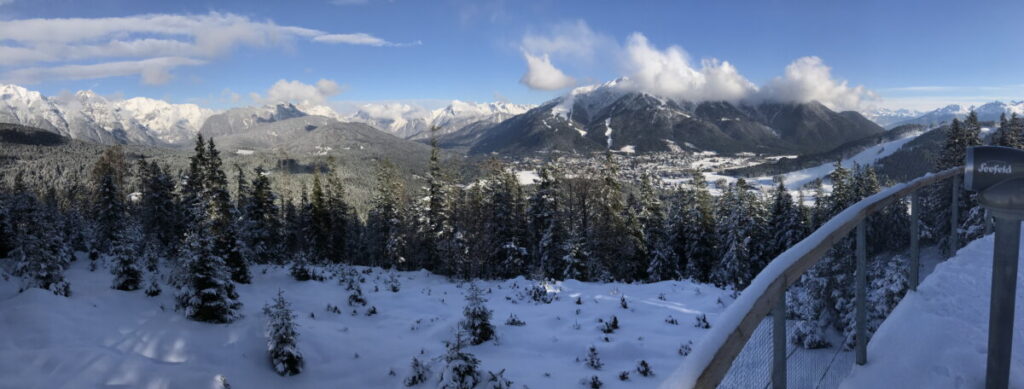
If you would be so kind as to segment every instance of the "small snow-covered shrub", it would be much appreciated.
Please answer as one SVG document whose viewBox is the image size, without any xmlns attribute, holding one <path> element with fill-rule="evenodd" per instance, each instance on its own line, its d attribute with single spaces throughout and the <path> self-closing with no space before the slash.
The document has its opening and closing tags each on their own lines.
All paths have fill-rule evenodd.
<svg viewBox="0 0 1024 389">
<path fill-rule="evenodd" d="M 542 284 L 534 284 L 527 288 L 526 292 L 531 300 L 538 303 L 549 304 L 553 301 L 553 295 L 548 292 L 546 287 Z"/>
<path fill-rule="evenodd" d="M 603 382 L 595 375 L 583 381 L 584 385 L 591 389 L 599 389 L 603 387 Z"/>
<path fill-rule="evenodd" d="M 692 351 L 692 341 L 690 341 L 686 344 L 682 344 L 677 351 L 680 356 L 688 356 Z"/>
<path fill-rule="evenodd" d="M 478 371 L 479 360 L 469 352 L 463 351 L 463 340 L 460 334 L 456 334 L 456 341 L 448 343 L 448 350 L 444 358 L 446 364 L 442 370 L 439 382 L 438 389 L 470 389 L 474 388 L 481 382 L 480 375 Z"/>
<path fill-rule="evenodd" d="M 705 329 L 709 329 L 711 326 L 706 317 L 706 314 L 701 314 L 696 317 L 695 325 L 694 323 L 694 327 Z"/>
<path fill-rule="evenodd" d="M 506 320 L 505 324 L 507 325 L 514 326 L 523 326 L 527 323 L 526 322 L 521 320 L 514 314 L 510 314 L 510 317 Z"/>
<path fill-rule="evenodd" d="M 628 371 L 621 371 L 618 376 L 618 377 L 620 380 L 621 381 L 628 381 L 629 379 L 630 372 Z"/>
<path fill-rule="evenodd" d="M 386 284 L 388 288 L 391 292 L 396 293 L 400 291 L 401 284 L 396 272 L 392 270 L 389 274 Z"/>
<path fill-rule="evenodd" d="M 351 306 L 364 306 L 368 303 L 364 297 L 360 287 L 356 284 L 352 292 L 348 297 L 348 304 Z"/>
<path fill-rule="evenodd" d="M 678 325 L 678 320 L 673 317 L 670 314 L 665 320 L 666 323 L 673 325 Z"/>
<path fill-rule="evenodd" d="M 411 363 L 410 374 L 404 380 L 403 382 L 405 386 L 414 386 L 426 381 L 429 375 L 429 368 L 414 356 Z"/>
<path fill-rule="evenodd" d="M 460 326 L 469 336 L 469 343 L 473 345 L 477 345 L 495 338 L 495 328 L 490 322 L 492 312 L 484 305 L 485 300 L 482 296 L 482 292 L 475 284 L 471 284 L 467 291 L 467 304 L 463 311 L 464 315 L 464 319 L 460 322 Z"/>
<path fill-rule="evenodd" d="M 626 300 L 625 296 L 621 296 L 620 299 L 620 306 L 624 309 L 629 309 L 629 307 L 627 299 Z"/>
<path fill-rule="evenodd" d="M 652 376 L 655 374 L 646 360 L 641 360 L 638 364 L 636 371 L 642 376 L 647 377 Z"/>
<path fill-rule="evenodd" d="M 162 291 L 159 284 L 157 280 L 158 277 L 154 274 L 150 273 L 148 285 L 144 292 L 148 297 L 154 297 L 160 295 Z"/>
<path fill-rule="evenodd" d="M 503 376 L 505 369 L 502 369 L 496 373 L 494 372 L 488 371 L 487 388 L 492 389 L 512 389 L 513 382 Z"/>
<path fill-rule="evenodd" d="M 604 321 L 601 330 L 603 333 L 608 334 L 614 333 L 614 331 L 619 329 L 619 322 L 617 316 L 613 315 L 608 321 Z"/>
<path fill-rule="evenodd" d="M 267 321 L 265 333 L 268 339 L 268 350 L 273 368 L 279 375 L 286 376 L 299 374 L 302 370 L 304 364 L 302 354 L 298 351 L 296 343 L 298 334 L 296 330 L 297 325 L 294 321 L 295 316 L 291 310 L 290 305 L 283 296 L 283 291 L 279 290 L 278 294 L 273 303 L 264 306 L 264 313 L 267 317 Z"/>
<path fill-rule="evenodd" d="M 584 361 L 585 365 L 595 370 L 600 370 L 604 365 L 600 358 L 597 350 L 595 346 L 589 346 L 588 353 Z"/>
</svg>

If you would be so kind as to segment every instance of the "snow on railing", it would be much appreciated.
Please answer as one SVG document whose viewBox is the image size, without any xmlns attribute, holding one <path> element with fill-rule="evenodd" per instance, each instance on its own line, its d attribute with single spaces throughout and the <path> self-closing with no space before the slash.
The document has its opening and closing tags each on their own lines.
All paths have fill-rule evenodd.
<svg viewBox="0 0 1024 389">
<path fill-rule="evenodd" d="M 735 359 L 760 323 L 774 309 L 780 320 L 774 320 L 776 334 L 785 334 L 785 292 L 788 287 L 798 281 L 802 274 L 824 257 L 830 248 L 857 228 L 857 247 L 857 364 L 866 363 L 866 338 L 863 327 L 865 260 L 864 220 L 868 216 L 882 209 L 894 201 L 908 195 L 912 195 L 911 266 L 911 289 L 916 289 L 917 281 L 916 273 L 919 256 L 917 219 L 919 215 L 917 190 L 953 177 L 953 203 L 958 202 L 958 182 L 964 168 L 958 167 L 923 176 L 912 181 L 887 188 L 854 204 L 841 212 L 811 234 L 772 260 L 730 306 L 718 318 L 714 327 L 704 336 L 684 362 L 661 387 L 666 388 L 715 388 L 722 381 Z M 785 388 L 785 337 L 775 336 L 774 341 L 775 355 L 772 372 L 773 388 Z M 952 218 L 958 218 L 958 207 L 951 207 Z M 954 234 L 950 247 L 955 247 L 956 239 Z"/>
</svg>

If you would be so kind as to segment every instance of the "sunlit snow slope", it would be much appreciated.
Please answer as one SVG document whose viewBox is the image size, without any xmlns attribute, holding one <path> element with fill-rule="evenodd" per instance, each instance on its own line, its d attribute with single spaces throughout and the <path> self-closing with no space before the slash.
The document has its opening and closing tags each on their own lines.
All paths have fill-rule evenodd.
<svg viewBox="0 0 1024 389">
<path fill-rule="evenodd" d="M 989 235 L 967 245 L 954 257 L 938 265 L 933 272 L 920 286 L 917 292 L 908 293 L 871 339 L 867 350 L 868 364 L 854 368 L 842 387 L 847 388 L 981 388 L 985 383 L 992 264 L 993 236 Z M 1024 279 L 1021 266 L 1017 278 L 1017 289 L 1010 387 L 1018 388 L 1024 387 L 1024 287 L 1020 286 Z"/>
<path fill-rule="evenodd" d="M 239 286 L 245 319 L 224 326 L 192 322 L 174 310 L 169 287 L 157 298 L 146 297 L 142 291 L 126 292 L 110 289 L 111 274 L 106 270 L 87 271 L 88 259 L 78 259 L 66 273 L 74 294 L 68 299 L 37 289 L 17 293 L 18 279 L 0 280 L 0 388 L 216 388 L 219 375 L 236 388 L 402 388 L 414 356 L 430 364 L 431 378 L 415 388 L 434 388 L 443 364 L 444 341 L 451 339 L 463 312 L 465 286 L 422 272 L 400 272 L 401 289 L 396 294 L 385 288 L 386 272 L 377 268 L 366 272 L 361 288 L 369 305 L 352 308 L 345 303 L 349 293 L 337 280 L 296 282 L 281 268 L 254 268 L 254 283 Z M 558 298 L 547 305 L 525 298 L 524 287 L 534 283 L 523 279 L 482 283 L 500 340 L 466 348 L 481 360 L 482 375 L 503 369 L 515 388 L 574 388 L 586 377 L 597 376 L 609 387 L 656 388 L 685 357 L 679 354 L 680 346 L 701 338 L 708 330 L 694 327 L 697 315 L 705 312 L 712 326 L 725 305 L 732 301 L 727 291 L 683 281 L 640 285 L 567 282 L 552 285 Z M 272 371 L 267 355 L 262 308 L 280 288 L 298 315 L 299 348 L 306 358 L 306 369 L 298 376 L 280 377 Z M 592 370 L 579 361 L 593 344 L 605 366 L 600 370 Z M 607 336 L 599 330 L 599 319 L 608 320 L 615 314 L 622 328 Z M 644 378 L 634 372 L 640 359 L 648 360 L 656 375 Z M 527 323 L 523 326 L 504 325 L 511 313 Z M 634 371 L 628 382 L 618 381 L 620 371 Z M 328 303 L 340 307 L 341 314 L 326 312 Z M 371 305 L 380 312 L 374 316 L 365 315 Z M 629 308 L 621 308 L 620 299 L 625 294 Z M 678 324 L 666 323 L 670 315 Z M 574 303 L 578 295 L 583 305 Z"/>
</svg>

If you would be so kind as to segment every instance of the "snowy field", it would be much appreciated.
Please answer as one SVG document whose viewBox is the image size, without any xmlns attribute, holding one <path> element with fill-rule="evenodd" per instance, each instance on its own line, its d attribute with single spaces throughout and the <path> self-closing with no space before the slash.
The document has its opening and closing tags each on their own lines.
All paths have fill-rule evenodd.
<svg viewBox="0 0 1024 389">
<path fill-rule="evenodd" d="M 900 302 L 869 342 L 867 351 L 868 363 L 863 366 L 855 366 L 843 384 L 843 388 L 875 388 L 899 386 L 909 388 L 982 388 L 985 383 L 990 295 L 991 291 L 993 235 L 972 242 L 960 250 L 956 256 L 937 265 L 931 275 L 923 281 L 916 293 L 911 292 Z M 1011 362 L 1010 387 L 1024 388 L 1024 287 L 1020 287 L 1024 277 L 1022 266 L 1018 271 L 1015 316 L 1016 325 L 1013 337 L 1013 358 Z"/>
<path fill-rule="evenodd" d="M 401 388 L 414 356 L 431 364 L 432 377 L 416 387 L 433 388 L 443 364 L 444 341 L 452 339 L 462 314 L 466 286 L 423 272 L 399 272 L 401 287 L 397 293 L 386 288 L 387 272 L 380 269 L 363 269 L 361 288 L 369 304 L 353 308 L 346 303 L 349 293 L 337 280 L 297 282 L 283 268 L 254 268 L 254 283 L 238 286 L 245 318 L 225 326 L 192 322 L 173 310 L 172 290 L 165 286 L 163 294 L 150 299 L 142 291 L 126 292 L 109 289 L 112 276 L 102 268 L 90 273 L 86 259 L 78 259 L 66 273 L 74 294 L 68 299 L 37 288 L 18 294 L 18 279 L 0 280 L 0 383 L 0 388 L 218 388 L 222 376 L 233 388 Z M 582 379 L 597 375 L 607 388 L 629 387 L 642 388 L 658 387 L 683 360 L 680 347 L 696 341 L 708 331 L 693 325 L 703 312 L 713 327 L 717 315 L 731 302 L 730 293 L 713 287 L 678 281 L 643 285 L 566 282 L 548 286 L 554 299 L 550 304 L 535 302 L 524 293 L 531 281 L 518 279 L 482 283 L 499 340 L 465 349 L 480 359 L 483 376 L 503 369 L 515 388 L 580 388 Z M 298 316 L 299 334 L 298 345 L 306 360 L 305 370 L 298 376 L 280 377 L 272 371 L 267 355 L 262 308 L 281 288 Z M 593 344 L 604 366 L 596 371 L 582 362 Z M 601 332 L 602 321 L 615 315 L 621 328 L 610 335 Z M 654 369 L 654 377 L 641 377 L 635 370 L 642 358 Z M 523 326 L 505 325 L 511 313 L 527 323 Z M 632 371 L 628 381 L 618 380 L 621 371 Z M 341 313 L 327 312 L 328 305 L 339 306 Z M 366 316 L 371 306 L 377 309 L 377 315 Z M 620 306 L 624 295 L 629 308 Z"/>
</svg>

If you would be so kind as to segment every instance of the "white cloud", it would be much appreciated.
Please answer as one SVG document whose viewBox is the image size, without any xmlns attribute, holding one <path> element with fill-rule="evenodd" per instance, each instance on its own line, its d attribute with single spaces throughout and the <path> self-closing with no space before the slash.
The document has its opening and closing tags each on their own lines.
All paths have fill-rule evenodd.
<svg viewBox="0 0 1024 389">
<path fill-rule="evenodd" d="M 681 47 L 673 46 L 660 50 L 650 44 L 645 36 L 639 33 L 634 33 L 629 37 L 625 50 L 625 61 L 628 74 L 627 87 L 660 96 L 693 101 L 723 100 L 730 101 L 739 101 L 757 89 L 755 85 L 739 74 L 735 67 L 727 62 L 710 59 L 702 60 L 700 70 L 691 65 L 687 54 Z"/>
<path fill-rule="evenodd" d="M 837 80 L 832 78 L 830 68 L 817 56 L 801 57 L 786 67 L 784 75 L 775 78 L 762 88 L 760 96 L 768 100 L 804 102 L 817 101 L 833 109 L 843 110 L 858 109 L 879 99 L 877 95 L 862 86 L 850 87 L 846 80 Z"/>
<path fill-rule="evenodd" d="M 522 49 L 535 55 L 546 54 L 560 57 L 564 56 L 582 60 L 592 60 L 602 50 L 616 47 L 614 40 L 604 35 L 594 32 L 582 19 L 577 21 L 557 24 L 546 34 L 528 33 L 523 37 L 520 45 Z"/>
<path fill-rule="evenodd" d="M 16 0 L 0 0 L 0 6 L 9 5 L 7 4 L 11 4 Z"/>
<path fill-rule="evenodd" d="M 396 46 L 417 45 L 421 43 L 419 41 L 409 44 L 394 43 L 366 33 L 353 33 L 349 34 L 326 34 L 314 37 L 313 41 L 324 43 L 361 45 L 378 46 L 376 47 L 387 46 Z"/>
<path fill-rule="evenodd" d="M 0 21 L 0 66 L 10 68 L 16 66 L 37 66 L 24 69 L 9 70 L 8 74 L 22 75 L 37 74 L 36 81 L 44 81 L 43 76 L 50 74 L 63 74 L 69 69 L 98 68 L 125 68 L 128 63 L 161 64 L 172 58 L 189 59 L 193 65 L 227 55 L 239 47 L 272 48 L 288 48 L 297 40 L 311 40 L 316 42 L 362 44 L 378 46 L 402 46 L 365 33 L 345 34 L 333 34 L 303 27 L 278 25 L 269 20 L 254 20 L 245 16 L 212 12 L 208 14 L 152 14 L 121 17 L 95 18 L 43 18 Z M 136 67 L 144 82 L 161 82 L 169 78 L 167 71 L 175 66 Z M 37 65 L 43 63 L 60 64 L 47 71 Z M 113 59 L 118 62 L 96 63 Z M 97 79 L 105 72 L 96 71 Z"/>
<path fill-rule="evenodd" d="M 15 82 L 29 84 L 41 82 L 47 80 L 72 80 L 93 79 L 122 76 L 139 75 L 142 83 L 152 85 L 163 84 L 169 81 L 172 77 L 169 70 L 182 66 L 193 66 L 205 64 L 205 61 L 195 59 L 178 57 L 161 57 L 135 61 L 128 61 L 110 62 L 86 65 L 68 65 L 52 67 L 37 67 L 17 69 L 6 73 L 4 78 Z"/>
<path fill-rule="evenodd" d="M 556 90 L 566 88 L 575 85 L 575 80 L 564 73 L 553 65 L 547 53 L 537 57 L 524 50 L 523 54 L 527 63 L 528 71 L 521 77 L 520 82 L 532 89 L 547 90 Z"/>
<path fill-rule="evenodd" d="M 327 99 L 340 93 L 343 91 L 343 87 L 334 81 L 326 79 L 321 79 L 312 85 L 295 80 L 289 81 L 282 79 L 278 81 L 267 91 L 265 97 L 258 94 L 251 94 L 251 97 L 258 102 L 268 104 L 287 102 L 296 103 L 302 105 L 322 105 L 326 103 Z"/>
</svg>

